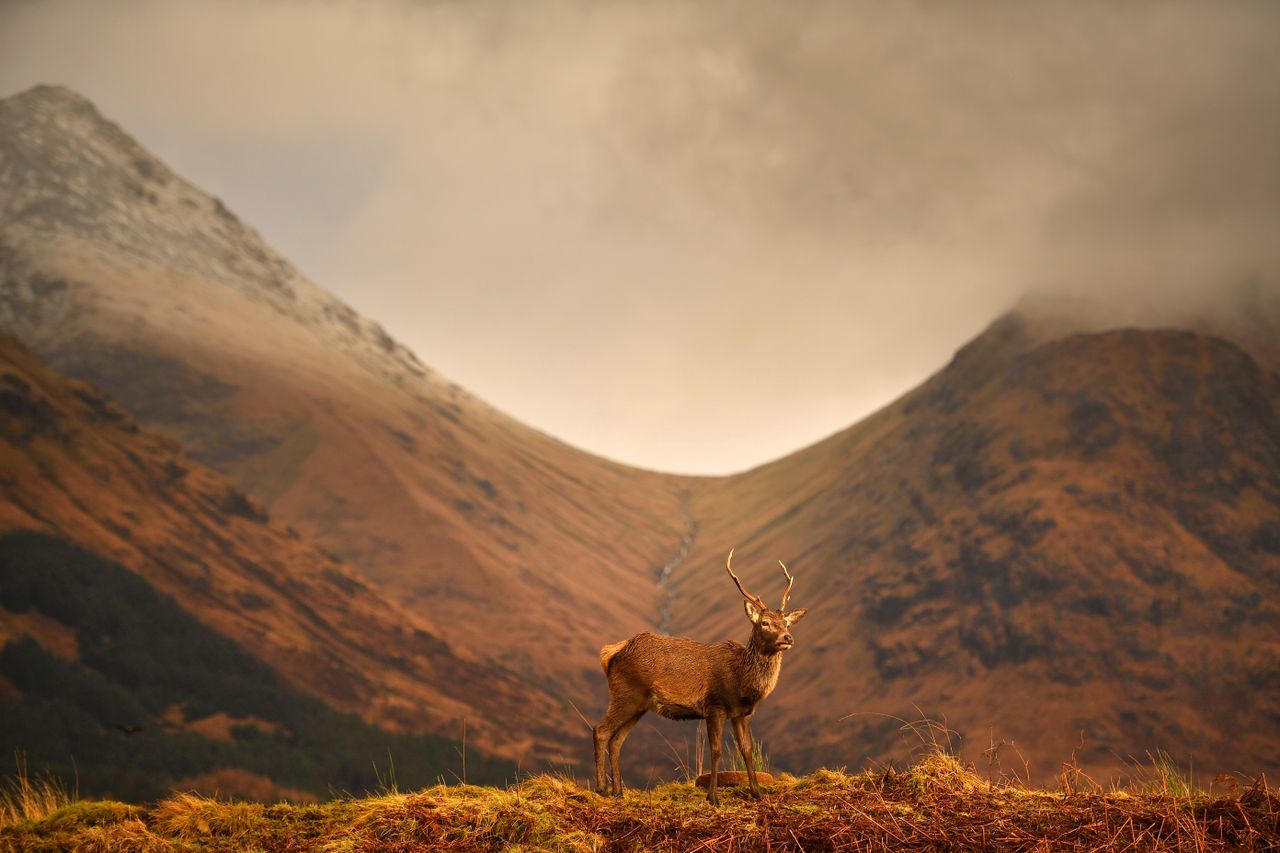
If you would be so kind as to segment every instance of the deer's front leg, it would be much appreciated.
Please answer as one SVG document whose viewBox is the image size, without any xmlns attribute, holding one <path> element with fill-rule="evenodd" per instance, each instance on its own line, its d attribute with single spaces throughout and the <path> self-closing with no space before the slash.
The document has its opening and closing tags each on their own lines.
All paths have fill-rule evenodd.
<svg viewBox="0 0 1280 853">
<path fill-rule="evenodd" d="M 756 799 L 762 798 L 755 767 L 753 744 L 749 729 L 749 718 L 744 716 L 732 719 L 733 732 L 748 775 L 751 796 Z"/>
<path fill-rule="evenodd" d="M 706 726 L 709 745 L 710 759 L 710 780 L 707 800 L 711 805 L 719 806 L 718 790 L 718 772 L 725 715 L 722 711 L 714 711 L 706 717 Z"/>
</svg>

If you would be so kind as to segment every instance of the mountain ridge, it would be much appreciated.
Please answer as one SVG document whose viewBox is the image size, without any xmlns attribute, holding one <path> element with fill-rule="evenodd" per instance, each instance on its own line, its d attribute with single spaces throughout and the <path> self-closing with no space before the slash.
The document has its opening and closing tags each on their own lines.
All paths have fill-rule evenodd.
<svg viewBox="0 0 1280 853">
<path fill-rule="evenodd" d="M 232 286 L 250 284 L 245 294 L 268 303 L 276 312 L 328 328 L 334 342 L 350 346 L 357 341 L 392 357 L 400 368 L 420 378 L 430 373 L 407 348 L 391 339 L 377 323 L 371 323 L 310 282 L 216 198 L 207 195 L 177 175 L 118 126 L 102 116 L 88 99 L 65 87 L 41 85 L 0 101 L 0 123 L 7 129 L 0 142 L 6 192 L 0 218 L 26 242 L 38 235 L 95 240 L 105 237 L 129 255 L 169 270 L 181 270 Z M 138 202 L 127 207 L 110 201 L 122 198 Z M 51 159 L 63 168 L 52 171 L 43 165 Z M 31 310 L 31 299 L 10 304 Z M 33 295 L 47 300 L 51 293 L 37 290 Z"/>
</svg>

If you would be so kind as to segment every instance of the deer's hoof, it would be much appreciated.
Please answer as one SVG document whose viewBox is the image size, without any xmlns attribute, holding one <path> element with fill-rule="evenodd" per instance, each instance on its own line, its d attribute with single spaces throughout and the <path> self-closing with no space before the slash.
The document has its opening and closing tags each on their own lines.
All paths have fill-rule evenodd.
<svg viewBox="0 0 1280 853">
<path fill-rule="evenodd" d="M 751 798 L 758 800 L 762 799 L 762 792 L 758 789 L 751 789 L 748 793 Z"/>
<path fill-rule="evenodd" d="M 711 805 L 716 807 L 720 807 L 720 801 L 718 795 L 715 793 L 709 793 L 707 798 L 707 802 Z"/>
</svg>

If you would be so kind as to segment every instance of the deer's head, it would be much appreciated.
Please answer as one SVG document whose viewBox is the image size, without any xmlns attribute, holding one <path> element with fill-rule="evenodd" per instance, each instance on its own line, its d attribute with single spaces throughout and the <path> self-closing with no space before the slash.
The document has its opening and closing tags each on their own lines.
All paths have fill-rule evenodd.
<svg viewBox="0 0 1280 853">
<path fill-rule="evenodd" d="M 783 563 L 778 561 L 787 582 L 780 605 L 776 610 L 768 608 L 763 599 L 747 591 L 730 566 L 734 550 L 730 550 L 726 565 L 728 573 L 743 596 L 746 614 L 753 626 L 752 642 L 756 644 L 768 655 L 790 649 L 794 642 L 789 628 L 805 615 L 807 610 L 802 608 L 787 612 L 787 603 L 794 579 Z"/>
</svg>

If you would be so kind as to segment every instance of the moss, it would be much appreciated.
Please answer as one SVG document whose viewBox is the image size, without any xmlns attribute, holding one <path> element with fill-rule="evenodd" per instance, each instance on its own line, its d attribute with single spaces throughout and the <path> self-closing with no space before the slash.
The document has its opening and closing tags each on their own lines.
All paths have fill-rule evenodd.
<svg viewBox="0 0 1280 853">
<path fill-rule="evenodd" d="M 796 804 L 784 804 L 778 810 L 783 813 L 796 814 L 816 814 L 821 812 L 822 807 L 816 804 L 808 803 L 800 803 Z"/>
<path fill-rule="evenodd" d="M 655 788 L 648 792 L 643 792 L 649 799 L 661 802 L 691 806 L 704 806 L 706 799 L 706 791 L 690 783 L 669 783 Z M 728 789 L 722 789 L 726 794 Z M 638 795 L 642 792 L 634 792 Z"/>
<path fill-rule="evenodd" d="M 36 832 L 66 832 L 86 827 L 112 824 L 140 818 L 145 813 L 141 807 L 114 801 L 81 801 L 68 804 L 39 821 L 32 822 L 32 830 Z"/>
</svg>

